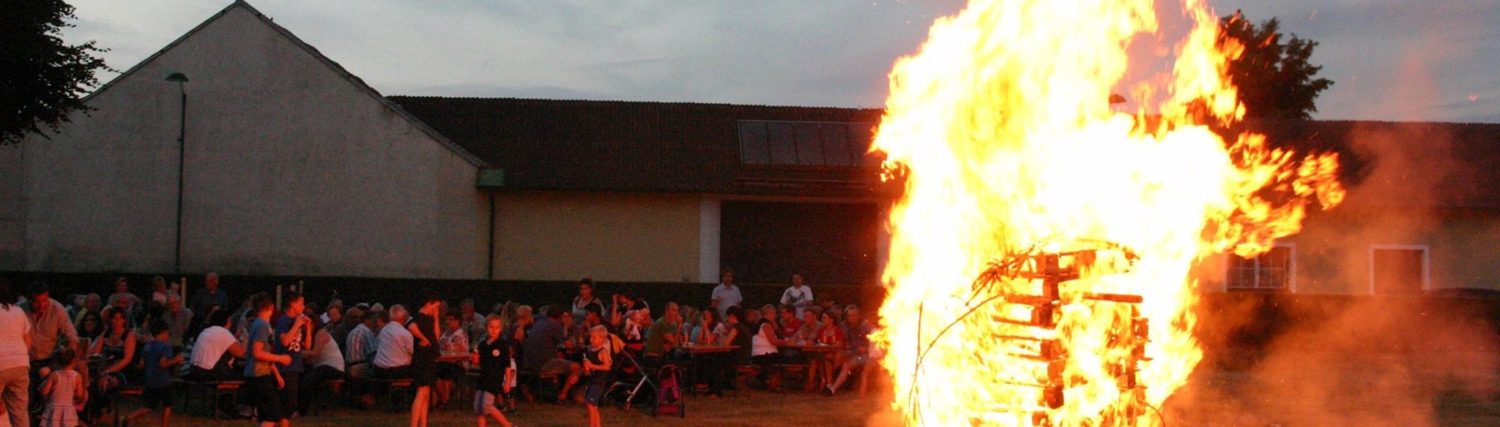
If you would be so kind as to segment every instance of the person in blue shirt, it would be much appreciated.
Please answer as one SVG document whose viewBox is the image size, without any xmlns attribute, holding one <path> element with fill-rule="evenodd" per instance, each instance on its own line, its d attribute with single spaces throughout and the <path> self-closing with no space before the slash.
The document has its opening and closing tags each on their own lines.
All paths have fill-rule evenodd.
<svg viewBox="0 0 1500 427">
<path fill-rule="evenodd" d="M 275 343 L 274 334 L 269 322 L 274 310 L 274 302 L 269 295 L 262 293 L 252 298 L 251 307 L 254 315 L 248 328 L 247 339 L 249 345 L 247 361 L 244 372 L 248 396 L 255 405 L 260 427 L 272 427 L 285 422 L 288 418 L 282 400 L 282 395 L 279 391 L 286 383 L 277 366 L 291 364 L 291 356 L 272 352 Z"/>
<path fill-rule="evenodd" d="M 299 399 L 299 385 L 301 381 L 300 375 L 304 372 L 303 350 L 312 344 L 312 323 L 310 318 L 305 315 L 305 298 L 297 292 L 290 292 L 284 299 L 282 312 L 275 320 L 275 340 L 274 353 L 289 356 L 291 362 L 278 369 L 286 385 L 281 389 L 283 408 L 290 418 L 295 411 L 295 406 Z"/>
<path fill-rule="evenodd" d="M 157 409 L 161 409 L 161 426 L 169 426 L 172 411 L 171 380 L 171 369 L 181 364 L 184 358 L 181 354 L 174 355 L 170 341 L 169 328 L 165 321 L 158 319 L 150 322 L 148 328 L 152 337 L 144 346 L 144 389 L 142 399 L 145 407 L 138 410 L 128 416 L 127 420 L 137 418 Z"/>
</svg>

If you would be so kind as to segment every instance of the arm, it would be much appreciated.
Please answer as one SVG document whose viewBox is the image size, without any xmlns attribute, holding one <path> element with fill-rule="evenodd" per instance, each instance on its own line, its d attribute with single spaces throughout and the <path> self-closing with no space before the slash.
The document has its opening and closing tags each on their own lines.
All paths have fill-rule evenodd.
<svg viewBox="0 0 1500 427">
<path fill-rule="evenodd" d="M 159 367 L 164 368 L 170 368 L 178 365 L 182 363 L 183 359 L 183 354 L 177 354 L 172 357 L 168 358 L 163 358 L 158 361 Z"/>
<path fill-rule="evenodd" d="M 135 334 L 132 331 L 126 334 L 124 350 L 124 357 L 104 370 L 104 373 L 108 373 L 121 372 L 131 364 L 134 358 L 137 341 Z"/>
<path fill-rule="evenodd" d="M 257 341 L 252 344 L 252 356 L 257 360 L 264 360 L 275 364 L 286 365 L 291 362 L 291 356 L 276 354 L 270 351 L 264 342 Z M 277 374 L 279 379 L 279 371 Z"/>
<path fill-rule="evenodd" d="M 415 344 L 424 347 L 431 346 L 432 344 L 430 340 L 423 333 L 420 327 L 418 327 L 417 322 L 411 322 L 406 326 L 409 332 L 412 334 Z"/>
<path fill-rule="evenodd" d="M 236 358 L 243 359 L 245 358 L 246 350 L 244 346 L 240 342 L 236 341 L 227 348 L 226 352 Z"/>
<path fill-rule="evenodd" d="M 54 315 L 63 317 L 61 322 L 61 332 L 64 336 L 69 347 L 75 346 L 78 342 L 78 338 L 76 329 L 72 322 L 67 321 L 65 308 L 61 307 L 56 301 L 52 301 L 56 313 Z"/>
<path fill-rule="evenodd" d="M 55 375 L 49 375 L 46 379 L 42 386 L 40 391 L 41 395 L 46 396 L 50 395 L 55 385 L 57 376 Z"/>
</svg>

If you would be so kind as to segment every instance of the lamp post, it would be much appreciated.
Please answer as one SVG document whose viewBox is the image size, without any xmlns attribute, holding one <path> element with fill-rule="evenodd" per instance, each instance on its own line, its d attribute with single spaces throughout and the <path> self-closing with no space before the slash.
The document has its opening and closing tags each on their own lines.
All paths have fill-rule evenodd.
<svg viewBox="0 0 1500 427">
<path fill-rule="evenodd" d="M 165 81 L 178 83 L 180 98 L 180 112 L 178 146 L 179 157 L 178 168 L 176 215 L 174 262 L 174 272 L 181 274 L 182 233 L 185 151 L 185 120 L 187 97 L 184 84 L 190 80 L 181 72 L 172 72 L 165 77 Z"/>
</svg>

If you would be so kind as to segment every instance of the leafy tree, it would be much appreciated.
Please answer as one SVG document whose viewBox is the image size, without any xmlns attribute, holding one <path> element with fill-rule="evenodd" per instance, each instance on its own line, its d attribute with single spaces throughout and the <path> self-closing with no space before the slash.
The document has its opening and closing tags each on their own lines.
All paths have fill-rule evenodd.
<svg viewBox="0 0 1500 427">
<path fill-rule="evenodd" d="M 1229 64 L 1229 79 L 1239 88 L 1240 99 L 1245 105 L 1247 118 L 1276 118 L 1309 119 L 1311 113 L 1316 111 L 1315 99 L 1319 93 L 1332 85 L 1334 81 L 1324 78 L 1315 78 L 1322 67 L 1310 63 L 1309 59 L 1318 42 L 1299 38 L 1294 33 L 1284 40 L 1279 30 L 1279 21 L 1275 18 L 1262 22 L 1258 27 L 1245 18 L 1240 11 L 1221 19 L 1220 45 L 1228 38 L 1237 39 L 1245 48 L 1243 54 Z"/>
<path fill-rule="evenodd" d="M 76 45 L 66 45 L 60 37 L 61 29 L 74 26 L 67 21 L 75 19 L 73 7 L 62 0 L 26 0 L 8 2 L 0 16 L 0 74 L 0 145 L 19 142 L 28 133 L 40 133 L 42 124 L 55 131 L 71 111 L 84 108 L 81 97 L 98 82 L 94 75 L 96 70 L 109 68 L 95 54 L 102 52 L 92 41 Z"/>
</svg>

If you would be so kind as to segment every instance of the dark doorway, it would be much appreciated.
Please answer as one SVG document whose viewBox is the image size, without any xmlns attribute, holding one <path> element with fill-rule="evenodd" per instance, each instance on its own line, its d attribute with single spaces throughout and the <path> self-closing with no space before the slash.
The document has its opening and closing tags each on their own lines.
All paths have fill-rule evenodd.
<svg viewBox="0 0 1500 427">
<path fill-rule="evenodd" d="M 882 220 L 878 206 L 874 203 L 807 203 L 724 201 L 721 210 L 721 264 L 734 269 L 737 282 L 745 283 L 789 283 L 791 271 L 800 271 L 808 284 L 872 284 L 877 282 L 877 244 L 879 228 Z"/>
<path fill-rule="evenodd" d="M 1374 292 L 1380 295 L 1419 295 L 1424 291 L 1426 250 L 1419 248 L 1377 248 L 1372 250 L 1372 276 Z"/>
</svg>

